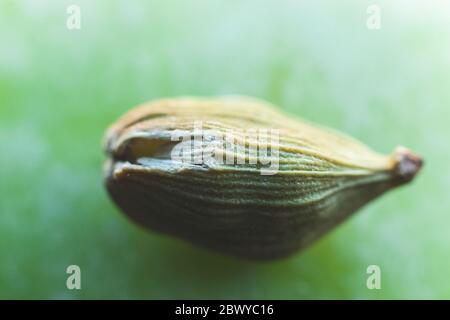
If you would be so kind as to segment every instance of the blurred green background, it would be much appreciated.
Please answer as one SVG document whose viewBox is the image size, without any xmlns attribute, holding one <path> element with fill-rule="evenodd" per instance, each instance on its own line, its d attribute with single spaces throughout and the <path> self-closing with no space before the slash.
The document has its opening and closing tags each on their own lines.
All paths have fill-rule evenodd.
<svg viewBox="0 0 450 320">
<path fill-rule="evenodd" d="M 95 298 L 225 298 L 348 299 L 450 298 L 450 149 L 450 1 L 301 1 L 180 0 L 176 1 L 32 1 L 0 0 L 0 298 L 40 298 L 63 299 Z M 240 261 L 196 248 L 177 240 L 145 231 L 133 224 L 115 208 L 103 188 L 101 167 L 104 160 L 100 142 L 105 128 L 126 110 L 147 100 L 168 96 L 191 95 L 211 96 L 225 94 L 251 95 L 273 102 L 286 111 L 351 134 L 380 152 L 389 153 L 400 143 L 425 156 L 426 166 L 413 184 L 389 193 L 363 209 L 351 219 L 302 253 L 278 262 L 260 264 Z M 80 265 L 82 275 L 82 290 L 67 290 L 65 269 L 72 264 Z M 373 264 L 379 265 L 382 272 L 382 290 L 369 290 L 366 286 L 366 267 Z M 377 3 L 381 9 L 381 30 L 369 30 L 366 26 L 367 6 Z M 80 5 L 81 30 L 68 30 L 66 7 L 70 4 Z"/>
</svg>

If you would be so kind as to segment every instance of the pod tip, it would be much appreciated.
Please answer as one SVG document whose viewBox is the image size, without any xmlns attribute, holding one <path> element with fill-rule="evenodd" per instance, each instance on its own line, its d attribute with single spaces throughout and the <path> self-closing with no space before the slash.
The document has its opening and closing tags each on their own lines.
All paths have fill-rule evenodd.
<svg viewBox="0 0 450 320">
<path fill-rule="evenodd" d="M 404 182 L 408 182 L 412 180 L 420 170 L 423 165 L 423 159 L 419 156 L 415 154 L 407 148 L 401 146 L 396 148 L 393 154 L 394 164 L 394 171 L 397 176 Z"/>
</svg>

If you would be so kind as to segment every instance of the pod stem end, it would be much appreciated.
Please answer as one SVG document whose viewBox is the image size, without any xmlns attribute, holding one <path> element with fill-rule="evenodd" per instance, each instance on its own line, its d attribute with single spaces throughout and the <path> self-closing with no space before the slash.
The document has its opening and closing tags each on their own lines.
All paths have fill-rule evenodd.
<svg viewBox="0 0 450 320">
<path fill-rule="evenodd" d="M 423 165 L 423 159 L 419 156 L 415 154 L 407 148 L 401 146 L 396 148 L 393 154 L 394 166 L 394 172 L 397 177 L 403 182 L 408 182 L 412 180 L 420 170 Z"/>
</svg>

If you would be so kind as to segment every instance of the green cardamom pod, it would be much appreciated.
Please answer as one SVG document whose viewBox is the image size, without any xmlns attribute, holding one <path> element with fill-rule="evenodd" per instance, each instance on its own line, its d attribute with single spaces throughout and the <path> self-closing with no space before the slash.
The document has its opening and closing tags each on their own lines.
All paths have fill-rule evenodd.
<svg viewBox="0 0 450 320">
<path fill-rule="evenodd" d="M 317 126 L 281 113 L 268 103 L 251 98 L 237 97 L 212 98 L 179 98 L 154 101 L 135 108 L 124 115 L 107 130 L 104 143 L 108 158 L 105 164 L 105 184 L 114 202 L 133 220 L 150 229 L 175 236 L 205 247 L 248 259 L 275 259 L 290 255 L 308 245 L 341 222 L 362 206 L 386 191 L 411 181 L 422 165 L 422 159 L 401 146 L 390 156 L 379 155 L 354 139 L 336 131 Z"/>
</svg>

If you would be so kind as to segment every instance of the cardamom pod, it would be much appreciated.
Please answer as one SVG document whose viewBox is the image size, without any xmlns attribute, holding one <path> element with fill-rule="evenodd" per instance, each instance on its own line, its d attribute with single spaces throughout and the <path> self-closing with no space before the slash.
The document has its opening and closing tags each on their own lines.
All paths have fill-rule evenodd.
<svg viewBox="0 0 450 320">
<path fill-rule="evenodd" d="M 405 148 L 399 146 L 390 157 L 377 154 L 361 143 L 341 133 L 314 125 L 282 114 L 269 104 L 252 98 L 236 97 L 213 98 L 179 98 L 154 101 L 135 108 L 124 115 L 107 130 L 104 143 L 108 158 L 105 165 L 105 184 L 114 202 L 133 220 L 150 229 L 185 239 L 199 245 L 248 259 L 275 259 L 290 255 L 309 244 L 337 225 L 362 206 L 386 191 L 411 181 L 422 165 L 422 160 Z"/>
</svg>

